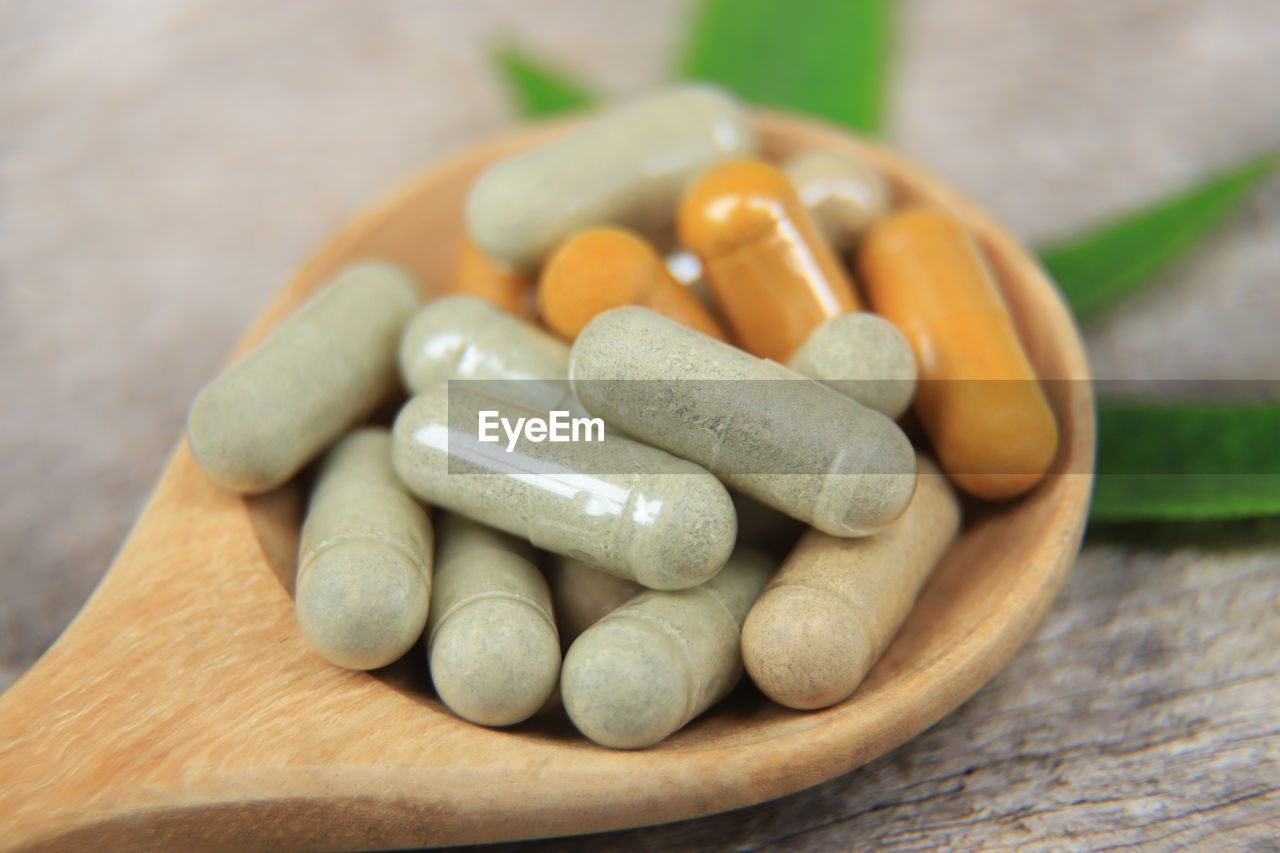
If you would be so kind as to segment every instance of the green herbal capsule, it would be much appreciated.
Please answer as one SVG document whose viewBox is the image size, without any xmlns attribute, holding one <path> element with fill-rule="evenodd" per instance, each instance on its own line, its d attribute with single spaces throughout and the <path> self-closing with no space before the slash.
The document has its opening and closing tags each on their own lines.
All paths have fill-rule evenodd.
<svg viewBox="0 0 1280 853">
<path fill-rule="evenodd" d="M 420 310 L 407 326 L 400 345 L 400 370 L 405 385 L 413 395 L 450 380 L 500 380 L 527 405 L 547 412 L 558 409 L 585 415 L 567 385 L 569 347 L 540 328 L 481 299 L 467 296 L 447 296 L 431 302 Z"/>
<path fill-rule="evenodd" d="M 440 699 L 458 716 L 482 725 L 503 726 L 516 724 L 534 714 L 553 693 L 559 674 L 561 654 L 547 582 L 532 562 L 532 553 L 527 544 L 457 515 L 446 514 L 437 520 L 439 546 L 430 618 L 427 627 L 427 652 L 432 680 Z"/>
<path fill-rule="evenodd" d="M 869 312 L 853 312 L 830 319 L 816 328 L 788 360 L 787 366 L 844 394 L 859 403 L 895 419 L 901 416 L 909 406 L 914 393 L 917 376 L 915 356 L 905 336 L 889 321 Z"/>
<path fill-rule="evenodd" d="M 268 338 L 206 386 L 195 399 L 188 416 L 188 436 L 193 456 L 208 475 L 224 487 L 243 493 L 263 493 L 283 484 L 355 424 L 367 417 L 396 387 L 396 348 L 402 331 L 418 305 L 417 287 L 406 273 L 390 264 L 369 262 L 348 267 L 336 280 L 281 324 Z"/>
<path fill-rule="evenodd" d="M 421 634 L 426 623 L 431 586 L 433 530 L 426 513 L 407 492 L 391 468 L 391 434 L 383 428 L 365 428 L 352 433 L 336 444 L 322 460 L 301 536 L 295 597 L 297 618 L 307 640 L 326 660 L 351 669 L 371 669 L 389 664 L 407 651 Z"/>
<path fill-rule="evenodd" d="M 479 440 L 478 423 L 504 421 L 508 426 L 546 418 L 546 413 L 468 385 L 454 389 L 439 385 L 411 399 L 398 416 L 393 431 L 393 464 L 404 483 L 421 499 L 526 539 L 541 548 L 570 556 L 653 588 L 676 589 L 698 585 L 720 569 L 731 552 L 736 534 L 736 518 L 729 494 L 716 478 L 698 466 L 616 434 L 588 429 L 574 440 L 556 442 L 525 432 L 509 443 L 505 434 L 490 444 Z"/>
<path fill-rule="evenodd" d="M 618 430 L 706 467 L 726 484 L 774 508 L 836 536 L 862 536 L 883 528 L 903 513 L 915 487 L 915 457 L 910 442 L 891 419 L 774 362 L 758 358 L 643 307 L 629 306 L 608 310 L 592 320 L 579 335 L 571 349 L 570 376 L 574 392 L 585 408 Z"/>
<path fill-rule="evenodd" d="M 499 162 L 479 177 L 466 203 L 466 226 L 475 244 L 494 261 L 524 270 L 536 266 L 555 245 L 575 232 L 594 225 L 621 224 L 650 234 L 669 226 L 686 184 L 710 166 L 722 160 L 751 156 L 755 150 L 755 137 L 739 107 L 725 95 L 704 86 L 694 86 L 618 108 L 604 114 L 572 134 Z"/>
<path fill-rule="evenodd" d="M 565 657 L 561 675 L 561 696 L 570 719 L 583 734 L 597 743 L 614 748 L 641 748 L 657 743 L 721 699 L 736 685 L 742 671 L 738 640 L 744 618 L 776 565 L 756 552 L 738 550 L 716 577 L 696 588 L 678 591 L 646 591 L 602 618 L 574 641 Z"/>
</svg>

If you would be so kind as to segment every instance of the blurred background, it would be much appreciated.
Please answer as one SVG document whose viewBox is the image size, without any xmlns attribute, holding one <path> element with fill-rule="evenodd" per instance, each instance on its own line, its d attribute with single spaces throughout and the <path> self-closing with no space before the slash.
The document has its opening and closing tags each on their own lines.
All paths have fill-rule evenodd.
<svg viewBox="0 0 1280 853">
<path fill-rule="evenodd" d="M 457 0 L 450 2 L 251 0 L 8 0 L 0 5 L 0 500 L 0 690 L 20 675 L 63 630 L 104 572 L 182 433 L 187 407 L 250 321 L 307 256 L 361 209 L 440 156 L 513 125 L 516 113 L 489 56 L 494 48 L 513 41 L 610 96 L 632 96 L 658 88 L 676 65 L 694 6 L 685 0 Z M 1031 242 L 1064 235 L 1280 144 L 1280 5 L 1272 0 L 1075 0 L 912 0 L 899 6 L 888 140 L 944 177 Z M 1087 339 L 1096 377 L 1134 379 L 1276 378 L 1280 369 L 1280 188 L 1275 178 L 1166 281 L 1089 323 Z M 1087 548 L 1081 564 L 1139 559 Z"/>
</svg>

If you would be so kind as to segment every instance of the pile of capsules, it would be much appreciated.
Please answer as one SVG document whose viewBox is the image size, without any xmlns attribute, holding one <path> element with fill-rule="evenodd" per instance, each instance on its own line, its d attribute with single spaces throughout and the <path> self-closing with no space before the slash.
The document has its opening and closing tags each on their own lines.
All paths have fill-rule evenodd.
<svg viewBox="0 0 1280 853">
<path fill-rule="evenodd" d="M 493 727 L 520 723 L 559 696 L 570 719 L 589 739 L 614 748 L 654 745 L 726 695 L 745 669 L 764 694 L 793 709 L 825 708 L 850 696 L 894 635 L 959 526 L 960 508 L 951 484 L 981 499 L 1004 500 L 1030 489 L 1051 466 L 1058 442 L 1055 420 L 980 251 L 962 226 L 937 209 L 892 204 L 890 187 L 868 164 L 814 150 L 776 167 L 758 158 L 756 137 L 739 107 L 718 91 L 694 86 L 619 108 L 564 136 L 495 164 L 476 179 L 466 203 L 466 231 L 451 286 L 425 288 L 394 264 L 371 260 L 353 265 L 202 391 L 191 408 L 187 429 L 194 458 L 218 484 L 245 494 L 275 490 L 319 457 L 300 545 L 295 598 L 300 629 L 317 652 L 339 666 L 369 670 L 397 660 L 424 634 L 431 679 L 442 702 L 461 718 Z M 545 441 L 531 429 L 483 442 L 478 425 L 487 416 L 518 424 L 542 421 L 555 411 L 587 425 L 587 440 Z M 391 429 L 361 424 L 401 386 L 410 394 Z M 911 405 L 939 463 L 918 455 L 897 420 Z M 756 544 L 781 541 L 798 521 L 809 527 L 780 565 Z M 427 289 L 454 291 L 421 307 Z"/>
</svg>

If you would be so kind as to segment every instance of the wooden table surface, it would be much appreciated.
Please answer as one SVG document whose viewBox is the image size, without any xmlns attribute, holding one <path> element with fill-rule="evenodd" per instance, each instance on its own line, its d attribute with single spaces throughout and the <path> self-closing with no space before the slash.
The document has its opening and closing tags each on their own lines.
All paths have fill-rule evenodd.
<svg viewBox="0 0 1280 853">
<path fill-rule="evenodd" d="M 181 431 L 187 405 L 250 319 L 314 246 L 371 200 L 441 155 L 511 124 L 512 116 L 485 59 L 486 47 L 512 36 L 619 95 L 653 90 L 669 67 L 690 9 L 685 2 L 282 2 L 13 0 L 0 6 L 0 353 L 0 484 L 0 690 L 23 672 L 66 625 L 106 568 Z M 1280 519 L 1244 523 L 1094 530 L 1045 626 L 987 687 L 925 734 L 863 769 L 772 803 L 685 823 L 535 844 L 540 849 L 1114 849 L 1280 850 Z M 1167 191 L 1207 171 L 1280 144 L 1280 6 L 1268 0 L 1111 2 L 917 0 L 903 5 L 890 138 L 1034 242 Z M 1151 393 L 1179 394 L 1182 379 L 1276 378 L 1280 370 L 1280 186 L 1276 181 L 1165 282 L 1085 328 L 1097 377 L 1146 380 Z"/>
</svg>

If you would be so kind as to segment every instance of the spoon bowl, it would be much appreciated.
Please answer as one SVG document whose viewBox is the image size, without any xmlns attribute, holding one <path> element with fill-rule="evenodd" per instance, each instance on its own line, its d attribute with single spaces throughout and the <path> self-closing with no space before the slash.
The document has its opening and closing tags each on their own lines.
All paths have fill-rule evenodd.
<svg viewBox="0 0 1280 853">
<path fill-rule="evenodd" d="M 295 622 L 291 594 L 304 492 L 296 481 L 268 495 L 246 498 L 221 490 L 199 470 L 183 440 L 118 557 L 76 619 L 38 663 L 0 697 L 0 850 L 115 848 L 138 850 L 323 850 L 395 848 L 495 841 L 600 831 L 695 817 L 776 798 L 845 773 L 920 733 L 969 697 L 1003 665 L 1041 620 L 1066 577 L 1082 537 L 1092 481 L 1095 414 L 1080 337 L 1059 295 L 1027 251 L 1000 226 L 933 176 L 895 154 L 824 125 L 764 112 L 754 114 L 765 156 L 777 160 L 814 147 L 865 157 L 885 175 L 899 202 L 921 201 L 943 208 L 964 223 L 984 251 L 1055 412 L 1062 441 L 1054 468 L 1035 490 L 1013 503 L 966 505 L 966 524 L 932 576 L 896 638 L 852 698 L 823 711 L 797 712 L 769 703 L 749 684 L 656 747 L 632 753 L 607 750 L 584 740 L 555 712 L 505 731 L 480 728 L 452 716 L 429 690 L 419 646 L 400 663 L 373 673 L 337 669 L 310 650 Z M 384 257 L 407 267 L 434 292 L 449 280 L 468 186 L 488 163 L 566 132 L 571 123 L 522 130 L 442 163 L 345 228 L 305 265 L 253 325 L 233 355 L 244 353 L 348 262 Z"/>
</svg>

